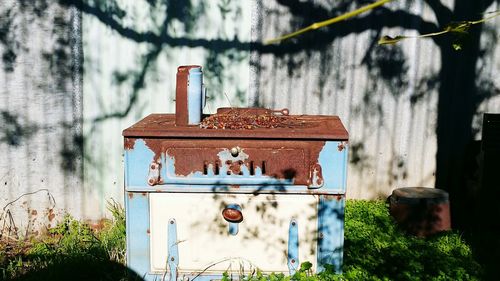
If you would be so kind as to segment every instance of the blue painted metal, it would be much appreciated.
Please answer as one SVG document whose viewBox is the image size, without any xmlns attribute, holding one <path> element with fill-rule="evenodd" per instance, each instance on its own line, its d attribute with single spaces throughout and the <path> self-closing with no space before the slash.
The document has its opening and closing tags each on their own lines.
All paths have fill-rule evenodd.
<svg viewBox="0 0 500 281">
<path fill-rule="evenodd" d="M 150 176 L 150 166 L 155 156 L 142 139 L 136 139 L 133 149 L 125 150 L 125 173 L 127 240 L 127 262 L 129 267 L 146 280 L 161 280 L 163 274 L 151 272 L 150 257 L 149 221 L 150 217 L 149 208 L 149 196 L 150 192 L 217 193 L 248 193 L 259 194 L 263 193 L 284 194 L 288 193 L 301 194 L 319 194 L 318 213 L 317 272 L 322 272 L 327 264 L 333 265 L 337 272 L 341 272 L 343 249 L 344 214 L 347 160 L 347 146 L 345 142 L 335 141 L 327 141 L 320 153 L 318 161 L 321 168 L 324 182 L 320 187 L 313 189 L 304 185 L 294 185 L 292 180 L 279 180 L 264 174 L 257 168 L 252 176 L 246 167 L 242 167 L 242 175 L 227 175 L 223 170 L 216 176 L 209 168 L 206 176 L 200 171 L 187 176 L 175 176 L 174 165 L 174 159 L 169 158 L 165 153 L 161 154 L 159 160 L 161 164 L 160 177 L 165 180 L 164 184 L 149 186 L 147 182 Z M 288 265 L 291 275 L 299 267 L 298 252 L 298 234 L 297 221 L 293 228 L 291 221 L 288 245 Z M 212 274 L 206 275 L 202 274 L 195 279 L 200 281 L 220 279 L 222 275 Z M 235 235 L 238 231 L 238 224 L 230 223 L 228 227 L 230 234 Z M 169 229 L 169 248 L 173 239 Z M 192 279 L 197 275 L 188 275 L 182 277 Z M 179 252 L 173 257 L 178 263 Z M 179 263 L 168 266 L 175 269 Z M 296 261 L 292 268 L 291 258 Z M 169 258 L 171 253 L 169 249 Z"/>
<path fill-rule="evenodd" d="M 228 233 L 231 235 L 237 235 L 239 231 L 239 223 L 228 222 Z M 228 204 L 226 208 L 235 209 L 241 212 L 242 210 L 241 206 L 237 204 Z"/>
<path fill-rule="evenodd" d="M 170 218 L 168 225 L 168 260 L 167 260 L 170 279 L 168 280 L 176 280 L 177 278 L 179 259 L 177 232 L 176 222 L 174 218 Z"/>
<path fill-rule="evenodd" d="M 210 185 L 205 185 L 174 184 L 170 185 L 157 185 L 153 187 L 149 186 L 129 186 L 126 191 L 141 192 L 172 192 L 176 193 L 181 192 L 212 193 L 225 193 L 229 192 L 234 193 L 255 194 L 276 193 L 278 192 L 284 194 L 343 194 L 343 190 L 329 189 L 326 187 L 315 189 L 308 189 L 308 187 L 304 185 L 236 185 L 232 184 Z"/>
<path fill-rule="evenodd" d="M 288 244 L 287 259 L 287 263 L 289 270 L 290 275 L 293 275 L 298 269 L 300 264 L 299 259 L 299 244 L 298 227 L 298 223 L 295 219 L 291 219 L 289 227 Z"/>
<path fill-rule="evenodd" d="M 318 237 L 317 272 L 321 272 L 325 269 L 325 265 L 332 265 L 337 273 L 341 273 L 341 268 L 343 256 L 344 232 L 344 215 L 345 201 L 344 196 L 338 195 L 321 195 L 318 208 Z"/>
<path fill-rule="evenodd" d="M 321 165 L 324 182 L 322 189 L 327 190 L 332 194 L 344 194 L 346 189 L 347 167 L 348 147 L 346 142 L 334 141 L 327 141 L 319 154 L 319 164 Z M 342 146 L 342 150 L 338 148 Z"/>
<path fill-rule="evenodd" d="M 187 92 L 188 118 L 188 125 L 196 125 L 200 123 L 202 114 L 203 90 L 202 87 L 203 83 L 203 79 L 201 67 L 197 67 L 189 69 L 188 81 Z"/>
<path fill-rule="evenodd" d="M 164 184 L 155 185 L 153 190 L 169 191 L 175 191 L 175 188 L 181 185 L 190 185 L 189 188 L 182 188 L 182 192 L 205 192 L 204 189 L 210 192 L 215 185 L 239 185 L 248 192 L 252 190 L 266 190 L 299 192 L 310 193 L 311 191 L 308 186 L 293 185 L 293 180 L 289 179 L 277 179 L 267 175 L 263 175 L 259 166 L 255 170 L 255 175 L 251 175 L 246 166 L 242 166 L 242 175 L 227 175 L 227 168 L 222 164 L 219 175 L 214 175 L 213 170 L 209 168 L 207 175 L 203 175 L 201 171 L 194 172 L 187 176 L 175 176 L 175 158 L 162 154 L 160 158 L 162 165 L 160 172 L 160 176 L 164 180 Z M 333 141 L 327 141 L 319 155 L 319 163 L 321 167 L 324 182 L 321 188 L 318 188 L 313 191 L 322 194 L 344 194 L 347 169 L 347 155 L 348 149 L 345 142 Z M 154 154 L 145 144 L 144 140 L 138 139 L 135 143 L 134 149 L 125 151 L 125 159 L 127 164 L 125 170 L 126 189 L 130 191 L 135 191 L 139 192 L 152 190 L 147 184 L 150 174 L 150 166 L 154 158 Z M 343 148 L 342 151 L 338 151 L 341 144 Z M 266 187 L 270 185 L 275 187 Z M 207 189 L 207 185 L 211 185 Z"/>
<path fill-rule="evenodd" d="M 133 191 L 139 191 L 129 187 L 134 186 L 148 187 L 147 178 L 148 180 L 149 168 L 150 164 L 154 158 L 154 154 L 146 145 L 144 140 L 140 139 L 135 141 L 134 149 L 125 150 L 125 186 L 126 190 Z"/>
<path fill-rule="evenodd" d="M 149 228 L 149 195 L 146 193 L 136 193 L 126 192 L 125 196 L 126 216 L 127 257 L 127 263 L 131 270 L 140 276 L 147 277 L 150 267 L 150 251 Z"/>
</svg>

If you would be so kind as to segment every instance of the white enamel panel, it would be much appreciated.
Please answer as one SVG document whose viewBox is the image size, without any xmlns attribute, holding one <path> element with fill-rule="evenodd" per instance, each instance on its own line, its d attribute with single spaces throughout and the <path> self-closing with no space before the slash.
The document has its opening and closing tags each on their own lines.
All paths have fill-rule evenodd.
<svg viewBox="0 0 500 281">
<path fill-rule="evenodd" d="M 180 275 L 206 269 L 205 273 L 220 272 L 227 271 L 233 273 L 249 273 L 257 268 L 264 272 L 279 272 L 288 273 L 287 256 L 289 225 L 292 218 L 297 219 L 299 230 L 299 262 L 309 261 L 316 264 L 317 224 L 317 211 L 318 195 L 282 195 L 262 194 L 257 196 L 249 194 L 203 194 L 157 193 L 150 196 L 151 270 L 155 272 L 165 271 L 168 253 L 168 221 L 172 218 L 176 219 L 179 256 L 179 271 Z M 244 218 L 238 226 L 239 230 L 237 235 L 230 235 L 228 231 L 228 224 L 220 214 L 227 204 L 240 204 Z"/>
</svg>

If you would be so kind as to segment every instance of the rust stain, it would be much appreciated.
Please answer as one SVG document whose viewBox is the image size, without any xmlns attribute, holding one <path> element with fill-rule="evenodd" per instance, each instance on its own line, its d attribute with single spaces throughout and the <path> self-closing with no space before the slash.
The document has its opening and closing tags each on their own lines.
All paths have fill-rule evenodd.
<svg viewBox="0 0 500 281">
<path fill-rule="evenodd" d="M 128 195 L 129 199 L 133 199 L 134 195 L 132 192 L 128 192 Z"/>
<path fill-rule="evenodd" d="M 226 163 L 226 165 L 228 165 L 229 172 L 230 170 L 233 175 L 240 175 L 241 171 L 241 166 L 243 163 L 244 162 L 240 160 L 238 161 L 232 161 L 228 160 Z"/>
<path fill-rule="evenodd" d="M 337 201 L 341 201 L 344 196 L 343 194 L 339 194 L 333 195 L 327 194 L 329 195 L 324 195 L 325 200 L 331 201 L 335 200 Z"/>
<path fill-rule="evenodd" d="M 158 162 L 161 156 L 162 150 L 163 152 L 163 148 L 162 146 L 165 140 L 159 139 L 147 138 L 149 139 L 144 139 L 145 145 L 154 153 L 154 157 L 152 160 L 156 162 Z"/>
<path fill-rule="evenodd" d="M 148 233 L 146 234 L 150 234 L 150 229 L 148 228 L 146 232 Z"/>
<path fill-rule="evenodd" d="M 124 148 L 127 150 L 132 150 L 134 148 L 136 139 L 134 138 L 125 138 L 124 141 Z"/>
<path fill-rule="evenodd" d="M 323 185 L 324 181 L 322 173 L 322 169 L 320 164 L 319 163 L 315 163 L 317 164 L 312 165 L 311 172 L 312 185 L 316 187 L 320 187 Z"/>
<path fill-rule="evenodd" d="M 338 146 L 338 151 L 342 151 L 344 148 L 344 144 L 342 143 L 341 142 Z"/>
<path fill-rule="evenodd" d="M 48 216 L 49 221 L 53 221 L 55 217 L 55 214 L 53 213 L 53 209 L 49 209 Z"/>
<path fill-rule="evenodd" d="M 270 176 L 280 179 L 293 180 L 294 184 L 301 185 L 312 185 L 313 168 L 318 165 L 320 152 L 325 145 L 325 141 L 306 141 L 290 140 L 286 141 L 270 140 L 209 140 L 201 139 L 179 140 L 170 140 L 154 138 L 144 139 L 147 147 L 154 153 L 153 161 L 159 162 L 162 152 L 175 159 L 175 175 L 180 176 L 187 176 L 193 173 L 198 172 L 205 174 L 208 166 L 212 167 L 216 176 L 222 165 L 234 176 L 241 175 L 243 165 L 249 170 L 250 175 L 254 175 L 257 169 L 261 169 L 263 176 Z M 236 146 L 241 148 L 242 152 L 246 153 L 249 157 L 244 160 L 229 160 L 221 161 L 218 155 L 221 151 L 228 150 Z M 316 170 L 317 175 L 322 179 L 321 171 Z"/>
<path fill-rule="evenodd" d="M 339 143 L 338 147 L 338 151 L 343 151 L 348 144 L 348 143 L 349 142 L 343 141 Z"/>
<path fill-rule="evenodd" d="M 31 214 L 32 216 L 36 216 L 37 214 L 37 210 L 31 210 Z"/>
<path fill-rule="evenodd" d="M 232 189 L 240 189 L 240 185 L 229 185 L 229 188 Z"/>
<path fill-rule="evenodd" d="M 140 194 L 145 197 L 148 195 L 146 194 L 148 193 L 144 192 Z"/>
</svg>

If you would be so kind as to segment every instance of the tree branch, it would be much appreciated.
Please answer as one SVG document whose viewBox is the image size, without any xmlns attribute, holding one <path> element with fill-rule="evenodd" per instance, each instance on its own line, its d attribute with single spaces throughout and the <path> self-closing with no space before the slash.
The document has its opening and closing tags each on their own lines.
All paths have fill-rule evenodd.
<svg viewBox="0 0 500 281">
<path fill-rule="evenodd" d="M 171 37 L 167 32 L 162 32 L 158 34 L 151 32 L 139 32 L 131 28 L 124 26 L 109 14 L 99 8 L 87 4 L 82 0 L 59 0 L 61 4 L 74 6 L 80 9 L 85 13 L 95 16 L 101 22 L 125 38 L 132 40 L 139 43 L 149 43 L 158 47 L 164 44 L 173 47 L 202 47 L 209 50 L 220 52 L 224 52 L 229 50 L 246 51 L 255 51 L 261 53 L 270 53 L 280 57 L 286 54 L 301 52 L 306 49 L 311 50 L 318 50 L 331 43 L 336 39 L 355 33 L 361 33 L 368 30 L 379 30 L 385 27 L 399 27 L 411 30 L 416 30 L 421 34 L 434 32 L 438 31 L 438 27 L 433 23 L 425 21 L 419 16 L 403 10 L 398 10 L 394 11 L 384 7 L 378 8 L 371 13 L 365 16 L 352 19 L 348 21 L 340 22 L 330 27 L 321 29 L 311 33 L 302 36 L 296 40 L 291 40 L 278 45 L 270 45 L 266 46 L 259 42 L 245 42 L 241 41 L 236 37 L 232 39 L 206 39 L 200 38 L 196 39 Z M 322 7 L 314 6 L 312 11 L 321 15 L 329 14 Z M 293 13 L 297 13 L 302 9 L 296 9 Z"/>
<path fill-rule="evenodd" d="M 350 34 L 358 34 L 370 30 L 374 30 L 379 31 L 383 28 L 388 27 L 398 27 L 410 30 L 417 30 L 420 34 L 424 34 L 439 31 L 438 27 L 433 23 L 425 21 L 419 16 L 407 12 L 402 10 L 393 11 L 386 8 L 379 8 L 367 16 L 355 18 L 348 21 L 339 22 L 334 25 L 308 33 L 294 39 L 283 42 L 279 45 L 270 45 L 264 46 L 260 43 L 254 43 L 254 48 L 261 53 L 272 53 L 278 56 L 291 53 L 295 53 L 304 50 L 318 50 L 324 48 L 324 46 L 330 44 L 336 39 L 344 37 Z M 440 38 L 431 38 L 439 45 Z"/>
<path fill-rule="evenodd" d="M 452 10 L 447 7 L 439 0 L 425 0 L 425 2 L 433 11 L 437 19 L 439 26 L 444 26 L 450 23 L 451 19 L 452 21 L 453 14 Z"/>
</svg>

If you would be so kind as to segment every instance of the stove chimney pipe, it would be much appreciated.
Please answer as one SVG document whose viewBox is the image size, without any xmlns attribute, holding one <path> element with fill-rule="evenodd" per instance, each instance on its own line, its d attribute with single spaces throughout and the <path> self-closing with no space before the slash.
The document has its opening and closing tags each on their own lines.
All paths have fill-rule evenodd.
<svg viewBox="0 0 500 281">
<path fill-rule="evenodd" d="M 198 125 L 201 121 L 203 107 L 205 98 L 204 97 L 203 80 L 202 67 L 197 65 L 188 65 L 186 66 L 179 66 L 177 71 L 176 84 L 176 126 Z"/>
</svg>

